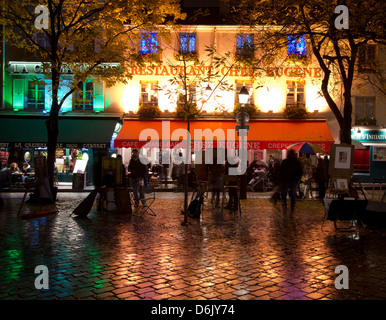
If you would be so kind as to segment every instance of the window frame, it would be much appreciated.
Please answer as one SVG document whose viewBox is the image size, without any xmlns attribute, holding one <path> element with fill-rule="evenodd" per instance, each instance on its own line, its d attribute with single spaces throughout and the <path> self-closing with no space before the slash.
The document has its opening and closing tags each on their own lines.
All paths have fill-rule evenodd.
<svg viewBox="0 0 386 320">
<path fill-rule="evenodd" d="M 302 81 L 288 80 L 287 79 L 286 86 L 286 105 L 298 105 L 305 106 L 306 104 L 306 83 Z M 289 90 L 289 84 L 293 84 L 293 102 L 291 103 L 288 102 Z M 301 94 L 303 95 L 302 101 L 299 101 L 299 96 Z M 300 93 L 299 94 L 299 89 L 302 89 L 302 92 Z M 300 88 L 297 86 L 302 85 L 302 87 Z"/>
<path fill-rule="evenodd" d="M 43 84 L 38 83 L 34 83 L 34 80 L 32 80 L 26 79 L 27 85 L 26 104 L 25 102 L 24 109 L 32 111 L 36 110 L 40 111 L 45 109 L 45 85 Z M 39 93 L 42 94 L 43 100 L 39 99 Z M 32 92 L 33 97 L 31 99 L 30 97 L 30 93 Z"/>
<path fill-rule="evenodd" d="M 158 81 L 142 80 L 140 82 L 140 89 L 139 104 L 141 105 L 154 106 L 158 106 L 159 101 L 158 88 Z M 147 102 L 144 102 L 143 96 L 145 92 L 146 94 L 147 92 Z M 143 85 L 146 84 L 147 86 L 147 90 L 143 91 Z M 155 97 L 155 101 L 152 101 L 152 97 Z M 153 96 L 153 92 L 155 93 Z"/>
<path fill-rule="evenodd" d="M 239 55 L 244 55 L 242 56 L 249 55 L 253 55 L 255 51 L 254 44 L 254 34 L 252 33 L 240 33 L 236 35 L 236 56 Z M 241 40 L 242 38 L 242 43 L 240 47 L 239 43 L 239 40 Z M 251 40 L 247 40 L 248 37 L 251 37 Z M 250 45 L 247 41 L 251 41 Z"/>
<path fill-rule="evenodd" d="M 355 108 L 354 110 L 355 124 L 359 124 L 361 119 L 374 118 L 375 120 L 376 110 L 376 97 L 374 96 L 355 96 L 354 98 L 354 102 Z M 367 113 L 368 109 L 367 107 L 367 103 L 368 99 L 373 101 L 372 109 L 372 113 L 371 115 Z M 363 112 L 360 114 L 358 114 L 358 109 L 359 105 L 358 101 L 360 98 L 363 102 L 362 107 Z"/>
<path fill-rule="evenodd" d="M 94 101 L 95 103 L 94 92 L 95 86 L 93 81 L 89 80 L 87 80 L 81 83 L 82 87 L 81 90 L 75 91 L 73 94 L 73 110 L 76 111 L 93 111 L 94 109 Z M 87 90 L 87 85 L 89 84 L 93 85 L 92 86 L 91 90 Z M 90 97 L 87 97 L 89 93 Z M 79 102 L 81 98 L 82 102 Z M 88 107 L 91 106 L 91 108 Z"/>
<path fill-rule="evenodd" d="M 307 55 L 307 46 L 306 35 L 304 34 L 300 35 L 296 35 L 288 34 L 287 37 L 287 55 L 289 56 L 306 57 Z M 301 42 L 302 44 L 300 47 L 302 49 L 299 49 L 299 45 Z"/>
<path fill-rule="evenodd" d="M 358 55 L 358 71 L 361 72 L 371 72 L 375 71 L 375 63 L 377 59 L 377 45 L 375 44 L 365 44 L 360 47 L 359 46 Z M 370 47 L 373 50 L 372 55 L 373 53 L 373 57 L 369 58 Z"/>
<path fill-rule="evenodd" d="M 197 53 L 197 34 L 193 32 L 183 32 L 179 33 L 179 53 Z M 185 36 L 187 37 L 186 42 L 186 49 L 183 49 L 182 47 L 182 43 L 181 36 Z M 194 37 L 194 48 L 191 48 L 190 45 L 191 44 L 190 39 L 193 35 Z"/>
<path fill-rule="evenodd" d="M 197 83 L 194 81 L 187 84 L 187 89 L 188 97 L 187 102 L 190 103 L 197 103 Z M 177 104 L 181 104 L 185 102 L 183 100 L 185 92 L 185 91 L 183 87 L 183 83 L 179 81 L 178 86 L 178 91 L 177 100 Z M 192 100 L 191 98 L 192 96 Z"/>
<path fill-rule="evenodd" d="M 145 55 L 154 54 L 158 54 L 159 42 L 159 33 L 157 32 L 141 32 L 140 47 L 140 54 Z M 153 39 L 155 39 L 154 41 L 156 45 L 152 45 Z M 146 39 L 145 37 L 146 34 Z"/>
</svg>

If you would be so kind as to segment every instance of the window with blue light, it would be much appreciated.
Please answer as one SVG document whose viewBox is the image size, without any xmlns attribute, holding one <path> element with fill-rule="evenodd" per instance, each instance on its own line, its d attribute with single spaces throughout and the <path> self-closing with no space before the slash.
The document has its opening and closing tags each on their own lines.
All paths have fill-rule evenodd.
<svg viewBox="0 0 386 320">
<path fill-rule="evenodd" d="M 145 55 L 147 54 L 156 53 L 158 52 L 158 33 L 154 32 L 155 33 L 142 33 L 141 36 L 141 53 Z"/>
<path fill-rule="evenodd" d="M 189 52 L 193 53 L 196 52 L 196 34 L 194 33 L 181 33 L 180 36 L 180 52 L 185 52 L 185 53 Z"/>
<path fill-rule="evenodd" d="M 253 52 L 254 48 L 253 34 L 239 34 L 241 35 L 237 35 L 236 50 L 236 54 L 248 54 Z"/>
<path fill-rule="evenodd" d="M 287 51 L 288 55 L 292 55 L 305 56 L 306 54 L 306 40 L 305 35 L 297 36 L 292 35 L 288 35 L 288 44 Z"/>
</svg>

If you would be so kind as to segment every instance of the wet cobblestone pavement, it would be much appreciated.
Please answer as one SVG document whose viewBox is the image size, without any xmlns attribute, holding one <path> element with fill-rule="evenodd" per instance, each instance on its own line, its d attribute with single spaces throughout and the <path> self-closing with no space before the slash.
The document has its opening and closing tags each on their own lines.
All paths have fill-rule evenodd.
<svg viewBox="0 0 386 320">
<path fill-rule="evenodd" d="M 270 203 L 267 195 L 243 200 L 241 217 L 225 210 L 222 216 L 219 209 L 212 209 L 208 203 L 200 220 L 189 219 L 190 226 L 181 226 L 183 217 L 179 212 L 183 205 L 182 193 L 158 193 L 153 208 L 158 216 L 120 214 L 110 213 L 103 215 L 93 209 L 86 219 L 70 217 L 71 212 L 87 194 L 83 193 L 59 193 L 57 205 L 60 213 L 39 218 L 24 220 L 17 216 L 17 209 L 22 195 L 3 195 L 4 203 L 0 208 L 0 299 L 70 299 L 107 299 L 227 300 L 231 299 L 254 300 L 319 300 L 386 299 L 386 230 L 360 227 L 358 234 L 336 231 L 332 222 L 326 221 L 321 229 L 324 216 L 322 202 L 307 200 L 298 201 L 294 215 L 285 215 Z M 37 265 L 46 265 L 49 271 L 49 289 L 36 289 L 34 285 L 37 275 L 34 271 Z M 349 271 L 349 289 L 336 289 L 334 284 L 338 275 L 334 272 L 337 265 L 346 265 Z"/>
</svg>

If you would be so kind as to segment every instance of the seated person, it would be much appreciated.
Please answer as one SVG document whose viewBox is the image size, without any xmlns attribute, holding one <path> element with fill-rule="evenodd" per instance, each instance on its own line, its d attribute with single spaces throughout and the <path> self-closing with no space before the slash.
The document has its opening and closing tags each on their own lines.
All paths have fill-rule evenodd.
<svg viewBox="0 0 386 320">
<path fill-rule="evenodd" d="M 4 169 L 0 171 L 0 190 L 4 188 L 9 186 L 12 181 L 12 172 L 11 167 L 7 168 L 4 168 Z"/>
<path fill-rule="evenodd" d="M 15 162 L 11 163 L 11 164 L 9 168 L 13 174 L 14 173 L 20 171 L 20 170 L 17 163 Z"/>
<path fill-rule="evenodd" d="M 26 162 L 23 164 L 22 170 L 21 170 L 23 174 L 26 174 L 31 172 L 32 170 L 30 165 Z"/>
<path fill-rule="evenodd" d="M 264 176 L 266 172 L 266 168 L 262 166 L 258 166 L 254 171 L 252 175 L 252 179 L 250 180 L 249 185 L 251 185 L 255 183 L 255 182 L 259 180 L 259 178 L 263 177 Z"/>
</svg>

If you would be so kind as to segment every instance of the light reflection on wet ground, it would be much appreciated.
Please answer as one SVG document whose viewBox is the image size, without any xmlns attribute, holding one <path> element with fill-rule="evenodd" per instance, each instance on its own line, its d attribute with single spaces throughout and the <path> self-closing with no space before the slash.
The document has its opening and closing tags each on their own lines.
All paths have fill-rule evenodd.
<svg viewBox="0 0 386 320">
<path fill-rule="evenodd" d="M 386 242 L 386 233 L 384 229 L 372 230 L 361 228 L 357 239 L 351 234 L 335 232 L 331 222 L 326 222 L 322 231 L 323 207 L 318 201 L 299 201 L 294 216 L 286 215 L 271 205 L 267 199 L 248 199 L 243 202 L 242 217 L 225 210 L 223 217 L 220 211 L 206 206 L 201 221 L 190 219 L 190 226 L 181 226 L 183 216 L 179 213 L 183 203 L 182 194 L 160 193 L 154 207 L 157 217 L 109 213 L 103 216 L 94 209 L 85 220 L 70 217 L 71 212 L 80 202 L 85 193 L 60 193 L 58 202 L 59 214 L 33 219 L 25 220 L 15 217 L 20 198 L 7 199 L 0 210 L 1 244 L 0 262 L 1 268 L 0 299 L 157 299 L 280 299 L 386 299 L 386 253 L 384 249 Z M 41 264 L 46 265 L 50 271 L 50 289 L 45 292 L 34 289 L 34 267 Z M 345 264 L 350 270 L 350 290 L 335 290 L 335 266 Z"/>
</svg>

